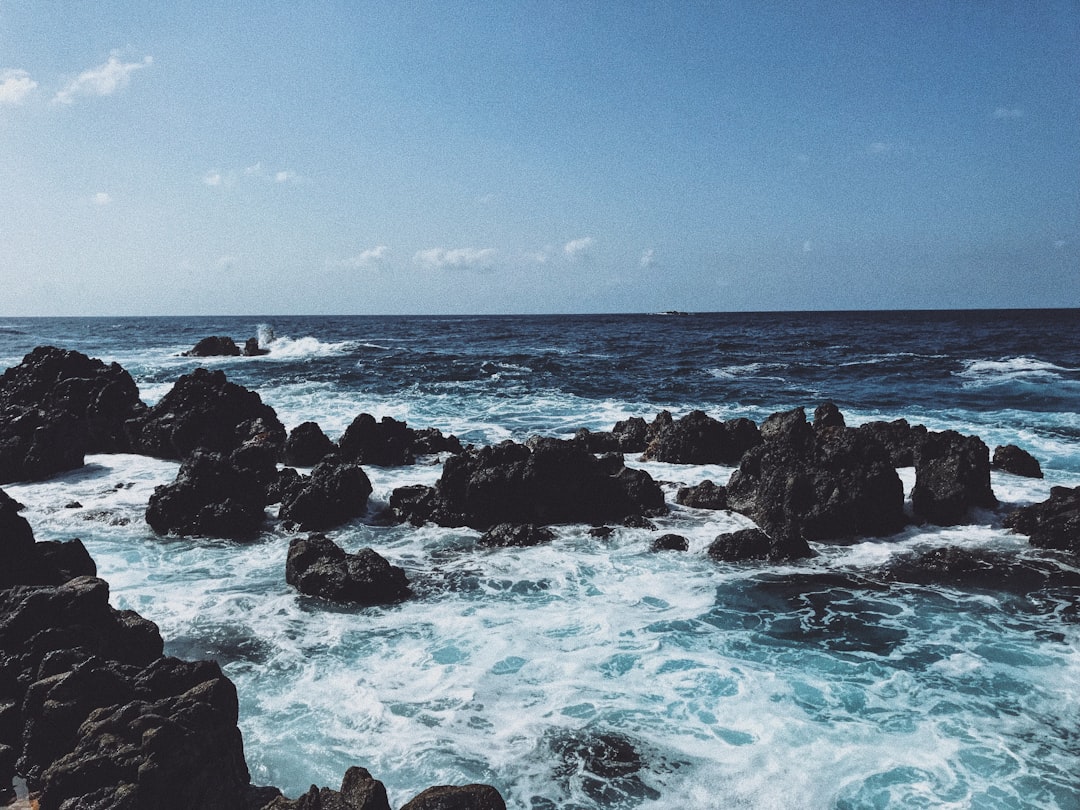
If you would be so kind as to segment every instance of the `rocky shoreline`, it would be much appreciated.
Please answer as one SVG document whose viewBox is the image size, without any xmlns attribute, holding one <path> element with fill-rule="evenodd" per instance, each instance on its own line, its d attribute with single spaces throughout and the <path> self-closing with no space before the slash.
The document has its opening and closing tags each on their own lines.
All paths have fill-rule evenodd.
<svg viewBox="0 0 1080 810">
<path fill-rule="evenodd" d="M 773 415 L 759 425 L 745 418 L 721 422 L 698 410 L 677 419 L 667 412 L 618 423 L 610 432 L 579 431 L 571 440 L 544 438 L 466 448 L 454 437 L 361 413 L 336 443 L 311 421 L 288 431 L 257 395 L 204 368 L 184 375 L 153 408 L 139 402 L 137 385 L 122 367 L 51 347 L 38 347 L 0 377 L 0 483 L 41 479 L 80 467 L 87 453 L 133 452 L 182 462 L 175 481 L 156 489 L 145 516 L 153 531 L 246 540 L 266 529 L 270 505 L 284 527 L 303 533 L 290 544 L 287 581 L 302 593 L 355 604 L 387 604 L 412 596 L 405 574 L 369 548 L 349 554 L 320 534 L 366 513 L 371 487 L 361 465 L 406 465 L 435 452 L 445 459 L 436 485 L 395 489 L 385 520 L 469 527 L 484 532 L 479 544 L 492 548 L 550 542 L 549 524 L 590 523 L 599 537 L 611 524 L 647 527 L 669 508 L 651 475 L 623 463 L 626 452 L 657 462 L 738 465 L 726 485 L 709 482 L 678 492 L 678 503 L 700 509 L 727 509 L 745 514 L 759 527 L 716 537 L 707 554 L 718 561 L 789 560 L 812 556 L 811 543 L 845 543 L 864 536 L 891 536 L 910 522 L 955 526 L 998 504 L 990 485 L 990 468 L 1041 477 L 1038 462 L 1013 445 L 991 451 L 979 438 L 897 421 L 848 427 L 836 406 L 825 403 L 808 420 L 802 408 Z M 238 727 L 236 689 L 214 661 L 187 662 L 165 656 L 157 627 L 134 613 L 109 607 L 107 586 L 80 542 L 37 543 L 16 502 L 0 492 L 0 786 L 20 776 L 36 791 L 41 808 L 343 808 L 389 809 L 382 784 L 361 767 L 349 769 L 339 790 L 318 787 L 291 801 L 274 788 L 251 786 Z M 1002 587 L 1031 588 L 1066 575 L 1054 565 L 945 548 L 910 558 L 881 573 L 880 581 L 1000 582 Z M 1048 501 L 1006 515 L 1005 526 L 1029 536 L 1033 547 L 1080 555 L 1080 489 L 1054 488 Z M 503 800 L 491 786 L 433 787 L 403 806 L 409 810 L 504 807 Z M 657 552 L 686 551 L 685 539 L 668 533 L 653 540 Z M 916 468 L 909 515 L 897 467 Z"/>
</svg>

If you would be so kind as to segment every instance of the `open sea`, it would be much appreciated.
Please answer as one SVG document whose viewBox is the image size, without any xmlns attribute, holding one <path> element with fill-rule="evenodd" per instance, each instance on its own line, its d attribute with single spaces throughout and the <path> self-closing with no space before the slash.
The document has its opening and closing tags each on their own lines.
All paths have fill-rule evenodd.
<svg viewBox="0 0 1080 810">
<path fill-rule="evenodd" d="M 893 418 L 981 436 L 988 446 L 1020 444 L 1041 462 L 1046 478 L 1038 481 L 995 472 L 991 482 L 1002 507 L 974 515 L 972 526 L 908 528 L 898 535 L 845 545 L 813 545 L 817 557 L 788 565 L 716 563 L 704 553 L 714 536 L 749 524 L 741 515 L 675 506 L 676 489 L 708 479 L 725 484 L 733 468 L 626 461 L 661 481 L 672 510 L 650 530 L 621 528 L 605 541 L 588 536 L 586 525 L 557 526 L 555 543 L 534 548 L 481 550 L 474 530 L 386 525 L 367 517 L 328 534 L 348 551 L 367 545 L 407 571 L 418 596 L 390 608 L 342 608 L 300 596 L 284 583 L 289 535 L 273 524 L 255 543 L 155 536 L 143 519 L 152 487 L 173 480 L 178 464 L 135 456 L 89 456 L 85 468 L 44 482 L 8 485 L 40 540 L 82 538 L 111 587 L 113 605 L 136 610 L 159 625 L 170 655 L 216 659 L 239 688 L 242 730 L 253 783 L 277 785 L 293 798 L 315 783 L 336 788 L 349 765 L 363 765 L 386 784 L 393 807 L 433 784 L 492 783 L 512 807 L 533 810 L 620 808 L 1080 808 L 1080 589 L 1060 588 L 1024 593 L 873 583 L 875 572 L 894 557 L 947 544 L 1043 556 L 1000 525 L 1009 509 L 1047 499 L 1051 485 L 1080 486 L 1080 310 L 474 317 L 0 318 L 0 368 L 15 365 L 34 347 L 48 343 L 119 363 L 133 375 L 147 404 L 157 401 L 181 375 L 202 364 L 259 393 L 289 428 L 313 419 L 335 440 L 361 411 L 438 429 L 475 444 L 611 428 L 618 419 L 700 409 L 721 420 L 743 416 L 759 421 L 778 410 L 835 401 L 850 424 Z M 574 751 L 613 731 L 631 741 L 645 762 L 640 772 L 599 783 L 584 776 Z M 365 467 L 374 487 L 372 516 L 402 484 L 434 484 L 442 466 L 430 458 L 410 468 Z M 260 336 L 271 354 L 256 358 L 193 359 L 177 356 L 207 335 Z M 669 531 L 689 538 L 689 553 L 651 553 L 652 537 Z M 901 477 L 910 492 L 915 471 L 903 468 Z"/>
</svg>

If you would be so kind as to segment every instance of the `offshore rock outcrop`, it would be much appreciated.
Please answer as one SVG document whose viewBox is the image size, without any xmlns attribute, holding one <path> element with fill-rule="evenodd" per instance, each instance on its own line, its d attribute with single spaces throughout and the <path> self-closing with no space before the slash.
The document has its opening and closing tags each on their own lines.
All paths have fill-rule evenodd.
<svg viewBox="0 0 1080 810">
<path fill-rule="evenodd" d="M 661 489 L 646 472 L 625 467 L 620 456 L 597 458 L 576 442 L 537 437 L 525 445 L 507 441 L 494 446 L 471 449 L 447 459 L 436 487 L 405 487 L 394 491 L 390 504 L 398 518 L 420 524 L 428 520 L 444 526 L 467 526 L 483 530 L 500 523 L 538 524 L 619 522 L 630 516 L 665 514 L 666 507 Z"/>
<path fill-rule="evenodd" d="M 750 560 L 766 560 L 774 562 L 810 557 L 813 553 L 803 538 L 795 536 L 784 536 L 774 538 L 757 528 L 748 528 L 717 536 L 707 549 L 708 556 L 716 561 L 731 562 L 738 562 Z"/>
<path fill-rule="evenodd" d="M 326 531 L 364 514 L 372 488 L 370 481 L 360 465 L 330 456 L 315 466 L 310 476 L 289 477 L 289 482 L 282 487 L 279 517 L 288 527 L 294 527 L 302 531 Z"/>
<path fill-rule="evenodd" d="M 957 525 L 968 521 L 973 508 L 993 508 L 998 504 L 990 485 L 990 460 L 988 447 L 977 436 L 965 436 L 951 430 L 938 433 L 929 433 L 915 452 L 916 482 L 911 494 L 913 510 L 918 518 L 936 525 Z"/>
<path fill-rule="evenodd" d="M 287 434 L 272 407 L 264 404 L 258 394 L 228 381 L 221 370 L 210 371 L 200 368 L 181 377 L 159 402 L 142 415 L 129 421 L 126 425 L 133 452 L 167 459 L 182 460 L 197 447 L 223 453 L 230 453 L 248 440 L 256 438 L 277 448 L 277 453 L 284 446 Z"/>
<path fill-rule="evenodd" d="M 752 420 L 742 418 L 721 422 L 696 409 L 678 420 L 660 422 L 658 427 L 654 425 L 653 436 L 644 452 L 643 459 L 677 464 L 736 464 L 748 450 L 762 442 L 758 427 Z"/>
<path fill-rule="evenodd" d="M 676 498 L 678 504 L 698 509 L 721 510 L 727 509 L 727 492 L 725 486 L 719 486 L 708 479 L 697 485 L 679 488 Z"/>
<path fill-rule="evenodd" d="M 299 425 L 289 432 L 283 450 L 283 460 L 288 465 L 304 467 L 312 467 L 337 450 L 336 446 L 325 434 L 320 426 L 316 422 L 308 421 Z"/>
<path fill-rule="evenodd" d="M 182 353 L 182 356 L 189 357 L 241 356 L 241 350 L 232 337 L 226 336 L 209 336 L 198 341 L 193 348 Z"/>
<path fill-rule="evenodd" d="M 1080 487 L 1072 488 L 1057 486 L 1051 488 L 1050 496 L 1046 501 L 1017 509 L 1005 517 L 1004 525 L 1018 533 L 1028 535 L 1030 545 L 1040 548 L 1060 550 L 1080 555 Z"/>
<path fill-rule="evenodd" d="M 556 535 L 549 529 L 531 524 L 524 524 L 502 523 L 494 526 L 489 529 L 478 539 L 477 546 L 485 548 L 526 547 L 551 543 Z"/>
<path fill-rule="evenodd" d="M 408 427 L 407 423 L 384 416 L 379 422 L 370 414 L 362 413 L 353 420 L 338 442 L 338 452 L 342 458 L 360 463 L 382 466 L 403 466 L 413 464 L 417 455 L 445 452 L 460 453 L 463 448 L 455 436 L 445 436 L 438 430 L 433 428 L 418 430 Z"/>
<path fill-rule="evenodd" d="M 391 604 L 405 599 L 410 593 L 409 582 L 403 569 L 392 565 L 371 548 L 362 548 L 354 554 L 349 554 L 323 534 L 313 534 L 305 538 L 294 538 L 290 544 L 286 566 L 286 582 L 302 593 L 334 601 L 367 605 Z"/>
<path fill-rule="evenodd" d="M 1040 463 L 1031 454 L 1015 445 L 996 446 L 991 461 L 992 469 L 998 469 L 1015 475 L 1041 479 L 1043 475 Z"/>
<path fill-rule="evenodd" d="M 86 453 L 126 452 L 131 449 L 124 427 L 127 420 L 139 416 L 147 408 L 139 399 L 137 387 L 130 375 L 116 363 L 107 364 L 78 352 L 43 346 L 27 354 L 19 365 L 7 369 L 0 377 L 0 483 L 22 480 L 36 480 L 83 466 Z"/>
<path fill-rule="evenodd" d="M 763 443 L 747 451 L 727 485 L 728 507 L 749 516 L 790 557 L 807 541 L 834 541 L 863 536 L 882 536 L 895 533 L 905 525 L 903 487 L 887 453 L 880 443 L 851 428 L 823 427 L 815 430 L 806 420 L 803 408 L 771 415 L 760 427 Z"/>
</svg>

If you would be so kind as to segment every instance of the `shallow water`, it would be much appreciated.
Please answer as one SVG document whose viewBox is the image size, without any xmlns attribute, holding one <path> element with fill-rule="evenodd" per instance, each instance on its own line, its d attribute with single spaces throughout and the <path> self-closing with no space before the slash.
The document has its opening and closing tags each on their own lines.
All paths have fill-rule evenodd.
<svg viewBox="0 0 1080 810">
<path fill-rule="evenodd" d="M 690 539 L 689 553 L 650 553 L 654 532 L 623 528 L 601 542 L 579 525 L 559 526 L 550 547 L 478 550 L 474 530 L 382 525 L 371 517 L 330 533 L 347 551 L 368 545 L 407 570 L 418 597 L 392 608 L 344 609 L 299 596 L 283 582 L 288 534 L 273 528 L 252 544 L 155 537 L 142 518 L 152 487 L 172 480 L 177 464 L 132 456 L 92 456 L 84 469 L 44 482 L 3 487 L 21 502 L 39 539 L 82 537 L 112 588 L 113 602 L 157 621 L 173 655 L 216 658 L 238 686 L 245 746 L 254 782 L 277 784 L 294 797 L 313 783 L 337 786 L 346 767 L 360 763 L 385 782 L 395 807 L 431 784 L 489 781 L 519 808 L 681 807 L 814 808 L 926 807 L 1075 808 L 1080 771 L 1080 592 L 1063 587 L 1029 594 L 880 583 L 872 574 L 896 555 L 945 544 L 1036 554 L 999 524 L 1007 508 L 1047 498 L 1051 484 L 1080 485 L 1078 314 L 856 313 L 827 315 L 617 316 L 558 318 L 365 318 L 0 320 L 0 361 L 10 366 L 41 342 L 78 349 L 129 368 L 148 403 L 165 394 L 177 376 L 201 364 L 223 369 L 230 379 L 256 389 L 289 427 L 312 418 L 336 437 L 361 410 L 441 429 L 477 443 L 609 428 L 619 418 L 702 407 L 713 416 L 761 418 L 775 410 L 834 399 L 852 423 L 898 418 L 982 435 L 988 445 L 1016 442 L 1041 459 L 1047 478 L 1039 481 L 995 473 L 992 486 L 1004 506 L 961 528 L 909 528 L 896 537 L 815 549 L 819 556 L 795 565 L 728 565 L 711 562 L 703 551 L 717 534 L 749 524 L 742 516 L 673 506 L 678 485 L 727 480 L 732 468 L 630 462 L 662 481 L 672 512 L 655 523 Z M 599 787 L 567 759 L 575 738 L 613 732 L 629 737 L 646 763 L 641 773 Z M 175 356 L 208 334 L 254 335 L 262 324 L 277 334 L 268 357 L 195 360 Z M 436 481 L 438 459 L 406 469 L 366 468 L 373 484 L 372 516 L 398 485 Z M 914 471 L 900 470 L 909 490 Z"/>
</svg>

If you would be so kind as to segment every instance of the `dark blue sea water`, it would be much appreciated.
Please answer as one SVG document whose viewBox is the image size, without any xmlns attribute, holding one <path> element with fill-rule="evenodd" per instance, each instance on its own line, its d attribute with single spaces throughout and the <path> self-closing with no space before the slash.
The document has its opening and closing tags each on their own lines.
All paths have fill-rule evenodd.
<svg viewBox="0 0 1080 810">
<path fill-rule="evenodd" d="M 1017 443 L 1039 458 L 1047 477 L 1040 481 L 995 473 L 991 482 L 1003 507 L 958 528 L 911 527 L 896 537 L 816 548 L 817 558 L 794 565 L 722 565 L 703 554 L 714 535 L 748 524 L 742 516 L 673 506 L 676 488 L 709 478 L 724 484 L 732 469 L 629 461 L 662 482 L 673 511 L 657 525 L 690 538 L 689 554 L 652 555 L 650 530 L 620 529 L 606 542 L 587 536 L 586 526 L 561 526 L 551 546 L 481 552 L 470 529 L 391 527 L 362 519 L 331 534 L 347 550 L 371 545 L 422 585 L 420 598 L 390 609 L 343 610 L 299 598 L 283 582 L 288 535 L 274 528 L 253 544 L 154 537 L 142 517 L 152 486 L 173 479 L 176 464 L 131 456 L 93 456 L 85 469 L 45 482 L 4 487 L 22 502 L 39 539 L 82 537 L 112 586 L 113 601 L 158 621 L 172 654 L 217 658 L 239 687 L 245 745 L 255 781 L 276 784 L 295 796 L 313 783 L 336 785 L 347 766 L 361 763 L 386 783 L 395 806 L 430 784 L 490 781 L 518 808 L 703 808 L 1080 807 L 1080 594 L 1067 588 L 1027 594 L 905 586 L 861 588 L 857 580 L 899 555 L 950 543 L 1032 556 L 1025 540 L 1000 527 L 1009 508 L 1045 499 L 1052 485 L 1080 486 L 1080 311 L 723 314 L 507 317 L 352 317 L 0 319 L 0 366 L 11 366 L 36 345 L 57 345 L 123 364 L 151 403 L 200 363 L 258 392 L 289 427 L 314 419 L 334 438 L 362 411 L 449 431 L 474 444 L 610 428 L 617 419 L 702 408 L 717 418 L 762 418 L 777 410 L 835 401 L 851 423 L 896 418 L 981 435 L 988 445 Z M 615 731 L 632 739 L 648 763 L 638 777 L 600 791 L 559 759 L 565 739 Z M 210 333 L 263 339 L 267 357 L 194 360 L 177 355 Z M 369 468 L 376 508 L 401 484 L 435 482 L 441 467 L 437 463 L 399 469 Z M 900 470 L 909 489 L 914 471 Z"/>
</svg>

